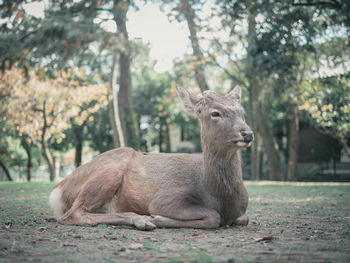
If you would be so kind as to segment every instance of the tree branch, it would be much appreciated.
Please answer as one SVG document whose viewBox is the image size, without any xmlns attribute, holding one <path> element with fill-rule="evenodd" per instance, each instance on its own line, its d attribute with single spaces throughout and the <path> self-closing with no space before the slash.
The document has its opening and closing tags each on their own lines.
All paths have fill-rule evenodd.
<svg viewBox="0 0 350 263">
<path fill-rule="evenodd" d="M 242 67 L 238 64 L 238 62 L 232 59 L 231 58 L 231 54 L 227 52 L 224 51 L 226 50 L 223 50 L 224 52 L 228 57 L 231 61 L 231 62 L 235 64 L 240 71 L 243 71 Z M 217 38 L 214 38 L 213 40 L 218 46 L 222 46 L 220 42 Z"/>
<path fill-rule="evenodd" d="M 104 11 L 109 12 L 113 12 L 113 10 L 112 9 L 102 8 L 97 8 L 94 10 L 99 11 Z"/>
<path fill-rule="evenodd" d="M 216 59 L 213 58 L 213 61 L 215 64 L 216 65 L 226 73 L 224 74 L 226 74 L 232 79 L 237 82 L 241 85 L 245 87 L 246 88 L 248 88 L 248 85 L 242 80 L 238 78 L 238 77 L 231 73 L 224 67 L 217 62 Z"/>
<path fill-rule="evenodd" d="M 311 2 L 313 1 L 301 2 L 292 2 L 292 6 L 318 6 L 320 5 L 327 6 L 339 9 L 342 7 L 341 3 L 335 0 L 330 0 L 332 1 L 319 1 Z"/>
<path fill-rule="evenodd" d="M 24 35 L 19 38 L 19 41 L 24 41 L 25 39 L 26 38 L 32 34 L 36 33 L 37 31 L 38 33 L 38 29 L 36 30 L 34 30 L 30 32 L 28 32 Z"/>
<path fill-rule="evenodd" d="M 44 110 L 40 108 L 36 108 L 36 107 L 32 109 L 36 112 L 44 112 Z"/>
<path fill-rule="evenodd" d="M 7 168 L 5 164 L 3 163 L 1 159 L 0 160 L 0 167 L 2 168 L 6 175 L 9 181 L 13 181 L 12 176 L 11 178 L 10 172 Z"/>
</svg>

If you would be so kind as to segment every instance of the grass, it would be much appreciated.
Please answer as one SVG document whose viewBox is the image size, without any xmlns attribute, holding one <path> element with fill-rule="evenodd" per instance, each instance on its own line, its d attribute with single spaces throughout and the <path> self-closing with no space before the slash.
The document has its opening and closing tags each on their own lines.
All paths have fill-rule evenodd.
<svg viewBox="0 0 350 263">
<path fill-rule="evenodd" d="M 100 225 L 96 227 L 64 226 L 52 221 L 52 215 L 47 203 L 47 197 L 55 184 L 49 183 L 14 183 L 0 182 L 0 262 L 38 261 L 51 262 L 182 262 L 307 262 L 350 262 L 350 227 L 349 223 L 350 213 L 349 201 L 350 185 L 262 185 L 258 183 L 248 183 L 247 187 L 250 197 L 249 207 L 247 212 L 251 223 L 246 227 L 222 228 L 215 230 L 173 229 L 157 229 L 152 232 L 144 232 L 125 227 L 119 227 Z M 260 240 L 267 236 L 270 240 Z"/>
</svg>

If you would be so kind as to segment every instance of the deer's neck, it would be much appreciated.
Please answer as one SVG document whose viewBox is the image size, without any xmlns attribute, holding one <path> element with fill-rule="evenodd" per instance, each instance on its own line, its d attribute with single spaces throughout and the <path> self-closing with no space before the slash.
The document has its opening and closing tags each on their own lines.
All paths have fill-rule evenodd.
<svg viewBox="0 0 350 263">
<path fill-rule="evenodd" d="M 243 183 L 241 167 L 241 155 L 239 150 L 226 154 L 215 152 L 208 149 L 203 149 L 204 165 L 204 171 L 202 180 L 213 197 L 216 199 L 218 208 L 222 216 L 223 224 L 230 224 L 230 220 L 237 217 L 246 209 L 247 193 Z"/>
<path fill-rule="evenodd" d="M 214 152 L 209 150 L 203 151 L 204 163 L 204 171 L 203 178 L 205 182 L 211 190 L 215 191 L 219 194 L 229 194 L 234 190 L 236 184 L 242 182 L 241 159 L 241 155 L 239 150 L 230 153 L 226 155 Z"/>
</svg>

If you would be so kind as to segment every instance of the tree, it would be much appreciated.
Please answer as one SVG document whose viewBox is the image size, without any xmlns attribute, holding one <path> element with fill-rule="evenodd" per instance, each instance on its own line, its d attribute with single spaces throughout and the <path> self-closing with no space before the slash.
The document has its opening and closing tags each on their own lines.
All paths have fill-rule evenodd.
<svg viewBox="0 0 350 263">
<path fill-rule="evenodd" d="M 118 0 L 112 1 L 107 0 L 101 1 L 94 0 L 70 1 L 61 0 L 48 3 L 42 1 L 46 6 L 44 18 L 36 18 L 26 14 L 23 5 L 26 1 L 5 1 L 0 7 L 6 11 L 2 13 L 2 17 L 6 21 L 1 28 L 0 61 L 2 70 L 9 69 L 16 63 L 28 73 L 28 66 L 44 66 L 48 69 L 66 69 L 67 65 L 85 66 L 94 71 L 106 72 L 105 65 L 110 65 L 110 86 L 114 87 L 117 79 L 115 58 L 119 57 L 119 111 L 124 132 L 118 136 L 117 131 L 119 117 L 116 111 L 117 107 L 110 107 L 115 110 L 110 119 L 114 133 L 115 145 L 119 145 L 116 138 L 125 136 L 126 145 L 138 148 L 138 129 L 133 111 L 131 93 L 130 61 L 131 46 L 129 42 L 126 27 L 126 14 L 131 1 Z M 118 33 L 106 32 L 101 26 L 107 20 L 112 20 L 117 23 Z M 105 81 L 103 74 L 100 74 Z"/>
<path fill-rule="evenodd" d="M 3 145 L 0 145 L 0 161 L 1 173 L 3 172 L 5 173 L 7 178 L 9 181 L 13 181 L 13 180 L 11 176 L 10 172 L 5 164 L 4 160 L 3 162 L 4 156 L 9 156 L 10 154 L 7 150 Z M 0 143 L 3 144 L 3 142 Z"/>
<path fill-rule="evenodd" d="M 206 79 L 205 75 L 204 66 L 206 62 L 205 58 L 199 44 L 199 39 L 197 35 L 201 28 L 201 20 L 196 14 L 194 6 L 197 5 L 201 6 L 205 4 L 203 1 L 176 0 L 176 1 L 171 0 L 167 0 L 163 6 L 172 4 L 173 6 L 171 10 L 172 14 L 179 21 L 185 20 L 187 24 L 189 31 L 189 37 L 191 42 L 193 53 L 192 59 L 192 63 L 196 81 L 199 87 L 202 92 L 209 89 Z"/>
<path fill-rule="evenodd" d="M 49 148 L 50 144 L 62 141 L 63 131 L 70 127 L 72 118 L 74 118 L 74 123 L 80 124 L 84 122 L 91 113 L 95 112 L 103 105 L 107 105 L 107 90 L 105 84 L 97 85 L 90 85 L 84 81 L 84 72 L 71 70 L 56 72 L 53 79 L 37 76 L 33 72 L 29 72 L 30 80 L 25 79 L 21 70 L 14 68 L 10 71 L 6 71 L 1 76 L 0 87 L 1 93 L 10 92 L 11 95 L 6 102 L 7 114 L 13 123 L 13 128 L 17 130 L 20 137 L 25 135 L 29 136 L 34 143 L 40 146 L 43 156 L 48 164 L 50 175 L 50 180 L 54 180 L 54 160 Z M 82 106 L 90 103 L 95 100 L 86 110 L 81 111 Z"/>
<path fill-rule="evenodd" d="M 205 65 L 205 60 L 202 52 L 199 45 L 199 39 L 198 41 L 197 31 L 199 27 L 198 22 L 196 25 L 195 18 L 196 20 L 195 12 L 193 8 L 188 0 L 181 0 L 179 6 L 179 10 L 184 16 L 186 20 L 190 34 L 190 38 L 192 46 L 193 52 L 193 61 L 194 65 L 195 77 L 201 91 L 203 92 L 209 89 L 205 77 L 203 65 Z"/>
<path fill-rule="evenodd" d="M 25 134 L 24 133 L 21 137 L 21 145 L 24 149 L 26 151 L 27 157 L 27 179 L 28 183 L 30 181 L 32 176 L 31 174 L 33 166 L 32 161 L 32 154 L 31 149 L 33 145 L 33 143 L 30 137 Z"/>
<path fill-rule="evenodd" d="M 9 181 L 13 181 L 13 180 L 9 171 L 6 166 L 0 158 L 0 166 L 5 173 L 7 177 L 7 178 Z"/>
<path fill-rule="evenodd" d="M 118 94 L 118 92 L 115 81 L 116 81 L 117 68 L 118 56 L 118 52 L 116 51 L 114 52 L 112 66 L 110 78 L 110 85 L 112 93 L 112 102 L 109 103 L 110 113 L 109 115 L 112 120 L 111 121 L 113 133 L 113 139 L 115 147 L 122 146 L 120 147 L 125 147 L 125 139 L 123 129 L 121 123 L 119 111 Z"/>
<path fill-rule="evenodd" d="M 0 90 L 0 160 L 1 174 L 3 171 L 6 175 L 8 180 L 11 181 L 13 180 L 11 176 L 10 172 L 7 167 L 4 160 L 6 157 L 10 156 L 10 152 L 8 150 L 8 144 L 5 138 L 7 137 L 8 129 L 7 125 L 8 126 L 6 114 L 7 113 L 6 106 L 7 99 L 9 98 L 9 94 L 10 88 L 6 86 L 6 89 Z"/>
<path fill-rule="evenodd" d="M 98 112 L 93 113 L 86 123 L 87 132 L 86 133 L 88 142 L 90 147 L 100 153 L 110 150 L 114 148 L 113 134 L 110 132 L 112 131 L 111 124 L 109 120 L 109 107 L 101 107 Z"/>
<path fill-rule="evenodd" d="M 310 79 L 303 81 L 301 88 L 302 95 L 299 109 L 305 111 L 311 119 L 313 124 L 322 132 L 336 139 L 341 143 L 346 154 L 350 157 L 350 147 L 347 145 L 350 138 L 350 73 L 340 76 L 329 77 L 321 79 Z"/>
<path fill-rule="evenodd" d="M 277 131 L 269 115 L 271 101 L 271 95 L 282 101 L 286 101 L 287 110 L 290 114 L 285 116 L 287 121 L 288 149 L 286 156 L 288 160 L 287 178 L 294 181 L 296 177 L 298 135 L 298 97 L 300 84 L 305 78 L 305 57 L 310 56 L 314 53 L 315 40 L 325 34 L 325 30 L 333 30 L 336 23 L 331 11 L 325 10 L 314 5 L 306 5 L 302 7 L 283 0 L 277 1 L 249 2 L 237 0 L 233 1 L 226 1 L 221 5 L 224 16 L 224 24 L 229 24 L 233 29 L 231 34 L 237 33 L 236 26 L 246 20 L 248 25 L 247 40 L 247 61 L 246 74 L 250 84 L 251 96 L 253 108 L 253 129 L 257 129 L 262 138 L 267 157 L 271 179 L 282 179 L 281 161 L 279 159 L 279 147 L 274 138 Z M 346 15 L 339 19 L 345 26 L 347 20 Z M 268 100 L 270 104 L 264 103 Z M 348 5 L 344 5 L 345 10 Z"/>
<path fill-rule="evenodd" d="M 266 65 L 262 66 L 261 56 L 259 56 L 263 51 L 259 44 L 259 34 L 262 34 L 258 30 L 256 23 L 256 17 L 259 12 L 255 2 L 246 3 L 245 1 L 226 1 L 223 5 L 223 13 L 230 16 L 226 18 L 231 20 L 231 24 L 235 23 L 235 19 L 243 19 L 248 16 L 247 49 L 246 76 L 248 80 L 251 98 L 253 113 L 253 130 L 255 135 L 261 135 L 263 144 L 266 151 L 269 168 L 270 179 L 275 180 L 281 180 L 282 176 L 282 170 L 277 145 L 273 136 L 263 102 L 263 97 L 261 94 L 262 86 L 261 77 L 262 75 L 260 70 L 266 70 Z M 253 153 L 253 167 L 257 167 L 257 152 L 255 148 L 255 153 Z M 253 172 L 257 172 L 256 169 L 252 169 Z M 252 175 L 256 178 L 257 178 L 257 175 Z"/>
<path fill-rule="evenodd" d="M 115 22 L 123 44 L 123 49 L 119 50 L 119 95 L 118 99 L 119 109 L 121 117 L 124 136 L 127 145 L 131 146 L 137 149 L 139 148 L 138 128 L 132 102 L 132 89 L 130 68 L 131 64 L 131 54 L 130 46 L 126 24 L 126 17 L 128 9 L 130 4 L 130 0 L 114 0 L 113 9 L 112 9 Z"/>
<path fill-rule="evenodd" d="M 176 97 L 176 93 L 171 93 L 171 89 L 173 80 L 169 73 L 158 73 L 154 71 L 155 62 L 149 56 L 149 47 L 137 42 L 137 55 L 134 59 L 134 71 L 132 76 L 134 85 L 133 99 L 135 103 L 134 107 L 140 127 L 141 146 L 144 151 L 149 151 L 154 145 L 158 144 L 160 152 L 170 152 L 171 148 L 170 137 L 170 124 L 173 114 L 169 109 L 173 104 Z"/>
</svg>

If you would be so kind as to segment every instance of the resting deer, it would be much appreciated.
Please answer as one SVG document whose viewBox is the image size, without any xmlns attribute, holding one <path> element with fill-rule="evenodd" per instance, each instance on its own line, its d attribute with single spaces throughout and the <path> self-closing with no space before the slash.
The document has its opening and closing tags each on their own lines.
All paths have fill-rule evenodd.
<svg viewBox="0 0 350 263">
<path fill-rule="evenodd" d="M 157 227 L 216 228 L 222 225 L 248 225 L 248 218 L 245 214 L 248 202 L 248 195 L 242 180 L 240 148 L 249 147 L 253 139 L 253 134 L 244 119 L 244 111 L 241 105 L 241 89 L 237 86 L 232 92 L 225 96 L 219 96 L 214 92 L 210 91 L 204 92 L 202 96 L 197 96 L 182 88 L 177 88 L 177 92 L 188 112 L 198 117 L 201 125 L 201 139 L 203 154 L 181 154 L 147 153 L 138 152 L 130 148 L 119 148 L 104 153 L 78 168 L 69 176 L 62 181 L 50 194 L 49 202 L 59 223 L 73 225 L 90 225 L 105 224 L 134 226 L 142 230 L 151 230 Z"/>
</svg>

